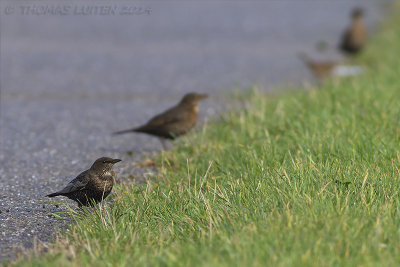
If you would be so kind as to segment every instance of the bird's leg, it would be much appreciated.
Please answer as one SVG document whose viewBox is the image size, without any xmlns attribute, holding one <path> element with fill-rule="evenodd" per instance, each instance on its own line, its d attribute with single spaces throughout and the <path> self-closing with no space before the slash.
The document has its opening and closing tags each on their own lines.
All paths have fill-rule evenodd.
<svg viewBox="0 0 400 267">
<path fill-rule="evenodd" d="M 100 210 L 102 210 L 104 214 L 104 218 L 106 218 L 106 214 L 105 203 L 103 202 L 104 198 L 105 189 L 107 184 L 107 181 L 104 185 L 102 196 L 102 200 L 100 204 Z"/>
<path fill-rule="evenodd" d="M 167 146 L 166 141 L 164 138 L 158 138 L 160 141 L 163 147 L 163 150 L 167 150 Z"/>
</svg>

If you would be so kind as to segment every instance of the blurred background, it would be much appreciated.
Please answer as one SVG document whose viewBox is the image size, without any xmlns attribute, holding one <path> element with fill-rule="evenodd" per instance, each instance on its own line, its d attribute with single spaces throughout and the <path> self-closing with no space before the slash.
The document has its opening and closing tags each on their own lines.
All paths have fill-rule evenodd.
<svg viewBox="0 0 400 267">
<path fill-rule="evenodd" d="M 311 74 L 297 56 L 297 52 L 306 52 L 312 57 L 327 60 L 342 58 L 337 48 L 341 34 L 350 22 L 350 11 L 357 6 L 363 7 L 366 13 L 365 21 L 371 36 L 382 18 L 389 0 L 295 0 L 263 1 L 4 1 L 0 1 L 0 162 L 0 210 L 10 210 L 0 214 L 1 255 L 10 255 L 11 247 L 21 245 L 32 246 L 33 235 L 47 241 L 57 220 L 47 218 L 49 210 L 41 207 L 46 202 L 44 195 L 66 183 L 100 156 L 118 157 L 125 160 L 115 168 L 121 177 L 133 174 L 138 177 L 146 175 L 137 170 L 133 171 L 134 165 L 143 158 L 143 154 L 158 150 L 162 147 L 156 138 L 138 134 L 111 137 L 111 132 L 143 124 L 152 116 L 177 103 L 184 93 L 192 91 L 211 94 L 211 98 L 200 104 L 201 118 L 215 114 L 222 102 L 218 97 L 223 92 L 245 89 L 256 83 L 264 91 L 272 91 L 279 84 L 298 84 L 312 79 Z M 320 42 L 327 44 L 326 52 L 318 51 L 315 45 Z"/>
</svg>

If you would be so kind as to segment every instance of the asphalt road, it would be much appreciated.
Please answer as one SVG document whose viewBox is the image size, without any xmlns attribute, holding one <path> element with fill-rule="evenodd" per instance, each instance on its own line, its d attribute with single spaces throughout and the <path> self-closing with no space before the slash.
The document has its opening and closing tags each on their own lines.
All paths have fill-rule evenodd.
<svg viewBox="0 0 400 267">
<path fill-rule="evenodd" d="M 273 86 L 285 82 L 297 83 L 312 78 L 295 55 L 300 51 L 306 51 L 318 58 L 340 57 L 334 49 L 342 30 L 348 23 L 349 10 L 357 4 L 366 8 L 368 26 L 372 32 L 381 15 L 386 0 L 366 1 L 339 0 L 221 1 L 48 1 L 12 1 L 0 0 L 0 7 L 0 186 L 0 260 L 15 257 L 15 248 L 22 246 L 30 249 L 35 238 L 45 243 L 52 239 L 54 228 L 63 227 L 63 223 L 48 215 L 52 212 L 65 210 L 62 205 L 58 207 L 42 196 L 60 188 L 81 171 L 87 169 L 96 158 L 104 155 L 125 160 L 114 167 L 120 179 L 133 174 L 139 182 L 150 170 L 133 168 L 145 155 L 161 148 L 157 139 L 138 134 L 112 137 L 111 132 L 143 123 L 153 115 L 176 103 L 186 91 L 208 92 L 212 97 L 200 106 L 202 120 L 220 110 L 222 92 L 246 88 L 253 84 L 259 84 L 263 90 L 272 90 Z M 331 46 L 327 53 L 316 52 L 315 43 L 325 40 Z M 126 151 L 134 151 L 133 155 L 128 155 Z"/>
</svg>

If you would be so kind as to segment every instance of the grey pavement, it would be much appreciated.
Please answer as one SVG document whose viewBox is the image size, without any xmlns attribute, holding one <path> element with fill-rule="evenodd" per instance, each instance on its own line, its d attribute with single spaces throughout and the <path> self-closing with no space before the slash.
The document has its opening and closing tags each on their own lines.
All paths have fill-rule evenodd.
<svg viewBox="0 0 400 267">
<path fill-rule="evenodd" d="M 312 77 L 295 55 L 301 50 L 321 58 L 340 57 L 335 50 L 339 36 L 349 21 L 348 16 L 351 8 L 357 5 L 366 7 L 368 28 L 373 32 L 388 0 L 331 0 L 228 1 L 18 1 L 0 0 L 0 211 L 0 260 L 15 257 L 15 248 L 22 247 L 31 248 L 35 238 L 45 243 L 52 240 L 54 228 L 64 229 L 65 223 L 51 216 L 52 212 L 65 211 L 63 205 L 57 206 L 43 196 L 60 188 L 100 156 L 116 157 L 125 160 L 113 167 L 121 180 L 133 174 L 137 183 L 151 170 L 133 168 L 147 154 L 160 150 L 161 146 L 156 138 L 136 134 L 112 137 L 111 132 L 143 123 L 153 115 L 176 103 L 184 93 L 192 91 L 209 93 L 212 97 L 200 105 L 202 121 L 217 113 L 223 92 L 244 89 L 258 83 L 264 91 L 273 90 L 275 85 L 288 82 L 299 83 Z M 327 53 L 316 52 L 315 44 L 322 39 L 331 45 Z M 60 197 L 58 201 L 75 205 Z"/>
</svg>

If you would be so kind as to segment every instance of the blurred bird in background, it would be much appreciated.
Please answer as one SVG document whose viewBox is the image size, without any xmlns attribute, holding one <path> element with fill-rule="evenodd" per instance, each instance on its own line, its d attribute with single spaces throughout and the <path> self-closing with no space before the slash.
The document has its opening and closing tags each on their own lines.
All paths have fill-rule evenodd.
<svg viewBox="0 0 400 267">
<path fill-rule="evenodd" d="M 154 117 L 145 124 L 141 126 L 126 130 L 120 131 L 113 133 L 115 135 L 133 132 L 144 133 L 158 137 L 162 143 L 165 150 L 165 146 L 164 139 L 174 139 L 186 133 L 194 127 L 197 121 L 198 113 L 198 102 L 203 99 L 208 97 L 208 94 L 187 93 L 177 105 Z"/>
<path fill-rule="evenodd" d="M 341 65 L 339 61 L 316 61 L 311 59 L 307 54 L 303 53 L 298 54 L 299 57 L 311 71 L 317 80 L 321 81 L 331 76 L 341 76 L 339 77 L 359 75 L 362 71 L 362 68 L 359 66 Z"/>
<path fill-rule="evenodd" d="M 363 9 L 359 8 L 354 8 L 351 15 L 352 19 L 351 25 L 348 28 L 344 33 L 341 40 L 339 47 L 341 51 L 349 55 L 354 55 L 360 52 L 364 47 L 366 43 L 367 39 L 367 31 L 363 21 L 364 13 Z"/>
</svg>

